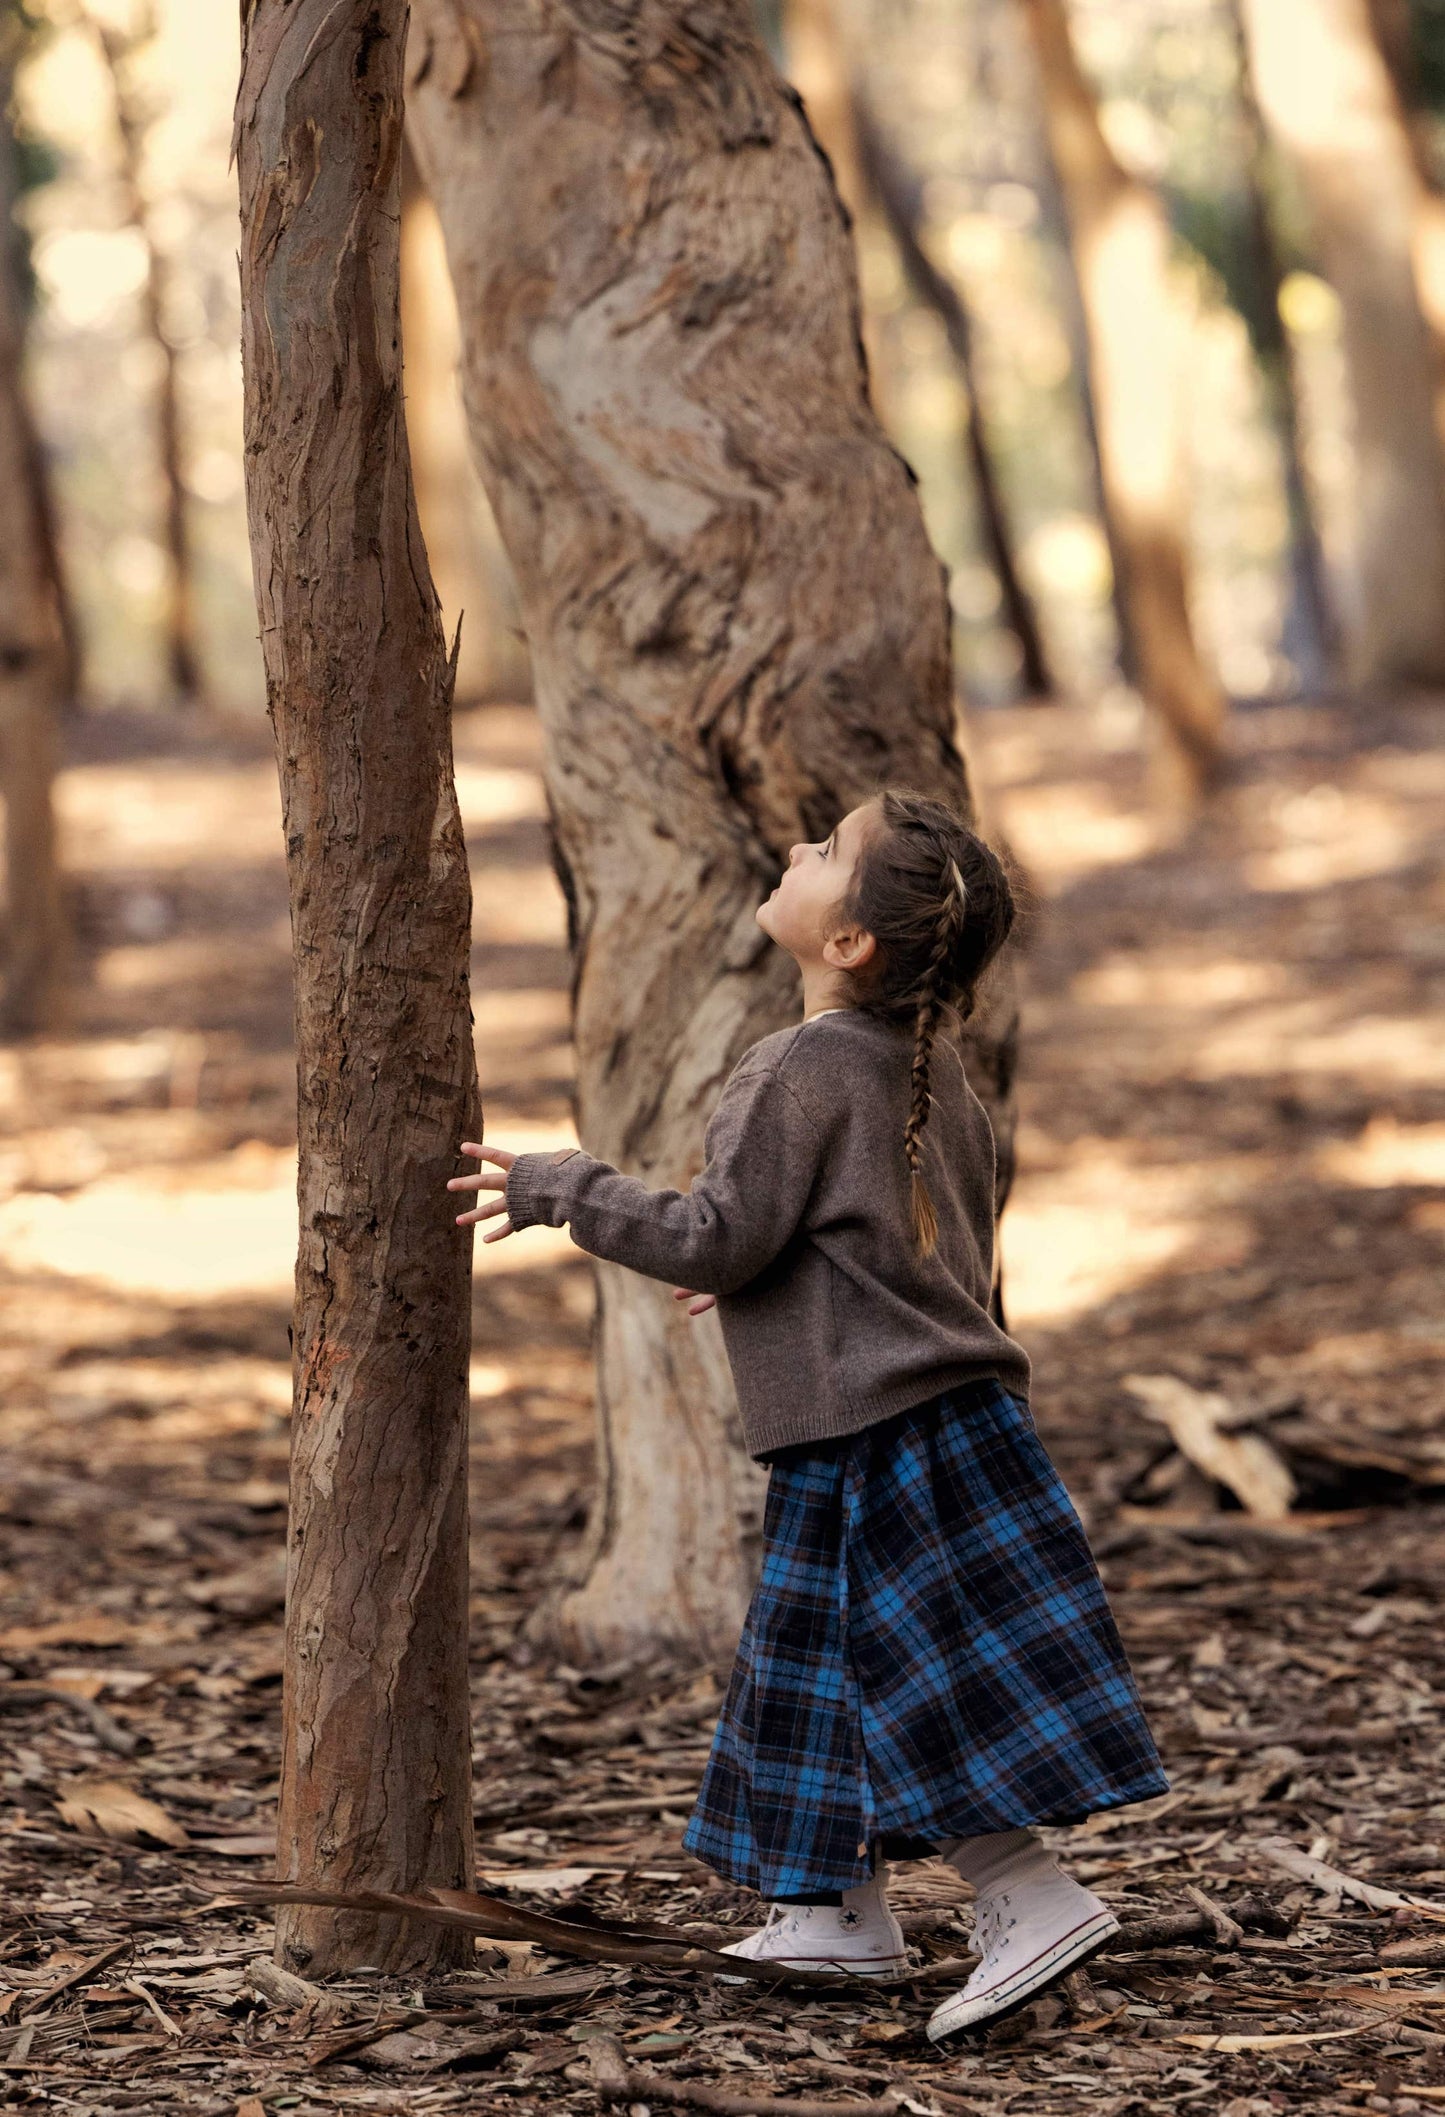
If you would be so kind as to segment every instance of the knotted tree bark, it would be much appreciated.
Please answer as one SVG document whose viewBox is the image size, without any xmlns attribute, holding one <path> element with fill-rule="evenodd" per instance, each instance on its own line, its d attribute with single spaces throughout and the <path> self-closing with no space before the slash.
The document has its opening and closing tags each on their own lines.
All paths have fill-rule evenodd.
<svg viewBox="0 0 1445 2117">
<path fill-rule="evenodd" d="M 248 0 L 236 137 L 241 189 L 247 493 L 261 634 L 281 779 L 293 926 L 299 1091 L 300 1235 L 294 1320 L 295 1394 L 278 1875 L 330 1889 L 461 1886 L 470 1880 L 472 1842 L 467 1667 L 466 1464 L 470 1246 L 453 1224 L 443 1186 L 479 1122 L 468 996 L 470 884 L 451 773 L 451 674 L 412 496 L 400 390 L 398 247 L 404 0 Z M 278 1960 L 314 1974 L 367 1962 L 395 1970 L 466 1952 L 439 1927 L 292 1907 L 278 1921 Z"/>
<path fill-rule="evenodd" d="M 442 220 L 461 317 L 472 440 L 518 580 L 541 717 L 556 866 L 570 909 L 579 1134 L 585 1147 L 655 1185 L 687 1185 L 699 1169 L 705 1120 L 743 1049 L 799 1014 L 797 969 L 757 928 L 753 915 L 799 836 L 818 837 L 882 782 L 908 783 L 969 803 L 955 731 L 947 597 L 908 472 L 869 407 L 851 241 L 826 163 L 759 41 L 748 0 L 646 0 L 625 9 L 585 0 L 418 0 L 409 63 L 409 124 Z M 690 1322 L 666 1287 L 604 1264 L 597 1267 L 600 1484 L 583 1578 L 552 1613 L 570 1654 L 730 1649 L 751 1583 L 761 1479 L 743 1454 L 716 1314 Z M 972 1061 L 979 1090 L 1002 1102 L 1011 1054 L 1008 1003 Z"/>
</svg>

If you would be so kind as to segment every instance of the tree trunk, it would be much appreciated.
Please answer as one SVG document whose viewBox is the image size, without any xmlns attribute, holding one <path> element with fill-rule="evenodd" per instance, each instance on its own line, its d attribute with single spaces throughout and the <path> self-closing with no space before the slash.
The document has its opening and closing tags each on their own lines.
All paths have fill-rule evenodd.
<svg viewBox="0 0 1445 2117">
<path fill-rule="evenodd" d="M 460 333 L 438 217 L 410 153 L 404 154 L 401 247 L 401 308 L 407 431 L 420 521 L 447 633 L 461 626 L 456 688 L 457 704 L 530 697 L 531 684 L 514 587 L 486 497 L 472 461 L 459 385 Z"/>
<path fill-rule="evenodd" d="M 172 338 L 167 314 L 170 297 L 170 262 L 156 235 L 144 164 L 147 121 L 128 76 L 136 50 L 157 35 L 153 7 L 144 8 L 136 31 L 124 35 L 102 21 L 93 25 L 111 79 L 127 216 L 144 243 L 148 270 L 142 291 L 142 312 L 147 336 L 157 352 L 155 430 L 162 499 L 162 541 L 167 557 L 164 632 L 168 683 L 176 700 L 192 706 L 203 696 L 204 683 L 196 634 L 194 568 L 187 497 L 178 351 Z"/>
<path fill-rule="evenodd" d="M 849 231 L 824 159 L 761 46 L 748 0 L 645 0 L 613 21 L 582 0 L 419 0 L 410 117 L 444 230 L 462 317 L 467 400 L 480 461 L 519 583 L 543 725 L 556 863 L 571 909 L 579 1134 L 584 1146 L 655 1185 L 686 1185 L 698 1170 L 705 1121 L 743 1049 L 799 1014 L 797 969 L 757 928 L 753 914 L 799 835 L 817 836 L 881 782 L 909 782 L 967 804 L 967 781 L 956 743 L 946 594 L 907 468 L 888 444 L 868 404 Z M 570 1654 L 730 1650 L 752 1581 L 761 1477 L 744 1459 L 716 1314 L 689 1321 L 665 1286 L 604 1264 L 597 1268 L 600 1486 L 584 1580 L 560 1601 L 554 1620 Z M 973 1062 L 981 1093 L 1006 1087 L 1013 1013 L 1005 996 Z"/>
<path fill-rule="evenodd" d="M 1413 254 L 1420 191 L 1400 110 L 1363 0 L 1242 0 L 1254 80 L 1266 122 L 1298 168 L 1325 271 L 1339 293 L 1355 420 L 1358 625 L 1352 656 L 1358 680 L 1435 682 L 1445 676 L 1445 478 L 1435 426 L 1433 356 L 1415 288 Z"/>
<path fill-rule="evenodd" d="M 998 583 L 1004 619 L 1020 650 L 1020 681 L 1026 697 L 1039 702 L 1056 696 L 1034 604 L 1019 569 L 1001 486 L 988 442 L 975 360 L 972 318 L 956 285 L 934 264 L 923 241 L 917 182 L 888 144 L 862 90 L 855 89 L 855 129 L 861 166 L 898 251 L 912 291 L 940 319 L 969 402 L 964 441 L 986 549 Z"/>
<path fill-rule="evenodd" d="M 1239 103 L 1244 134 L 1243 175 L 1247 209 L 1248 273 L 1245 318 L 1261 376 L 1266 403 L 1279 448 L 1289 524 L 1289 604 L 1285 615 L 1283 644 L 1303 689 L 1316 690 L 1331 678 L 1341 644 L 1329 592 L 1328 572 L 1302 455 L 1293 346 L 1282 319 L 1280 297 L 1283 277 L 1269 209 L 1266 170 L 1268 147 L 1253 83 L 1239 0 L 1231 0 L 1231 23 L 1237 55 Z"/>
<path fill-rule="evenodd" d="M 471 1872 L 466 1471 L 471 1248 L 452 1221 L 444 1189 L 461 1138 L 480 1136 L 468 993 L 470 890 L 450 757 L 451 671 L 414 508 L 402 408 L 397 296 L 404 0 L 252 0 L 245 15 L 236 141 L 240 175 L 247 496 L 269 704 L 277 736 L 292 912 L 299 1086 L 300 1234 L 294 1320 L 295 1392 L 278 1875 L 331 1889 L 463 1886 Z M 370 1963 L 392 1971 L 468 1957 L 466 1940 L 396 1920 L 289 1907 L 278 1919 L 277 1960 L 313 1974 Z"/>
<path fill-rule="evenodd" d="M 1420 100 L 1414 55 L 1410 0 L 1368 0 L 1371 25 L 1389 73 L 1417 187 L 1411 251 L 1417 297 L 1432 343 L 1436 434 L 1445 447 L 1445 200 L 1431 138 L 1431 121 Z"/>
<path fill-rule="evenodd" d="M 1134 677 L 1165 738 L 1167 774 L 1186 798 L 1195 797 L 1217 776 L 1223 745 L 1225 700 L 1197 647 L 1189 611 L 1182 406 L 1178 335 L 1167 289 L 1170 232 L 1164 206 L 1155 191 L 1122 168 L 1102 132 L 1095 99 L 1073 47 L 1064 0 L 1020 0 L 1037 60 L 1046 132 L 1068 224 L 1088 338 L 1101 471 L 1108 495 L 1107 511 L 1135 663 Z"/>
<path fill-rule="evenodd" d="M 27 1034 L 53 1025 L 65 971 L 68 939 L 58 864 L 53 800 L 58 718 L 65 693 L 66 653 L 53 579 L 48 568 L 44 520 L 36 503 L 40 453 L 24 385 L 22 312 L 13 251 L 13 212 L 18 186 L 10 118 L 12 85 L 8 52 L 0 55 L 0 490 L 6 497 L 0 520 L 0 792 L 5 814 L 6 923 L 0 1033 Z"/>
</svg>

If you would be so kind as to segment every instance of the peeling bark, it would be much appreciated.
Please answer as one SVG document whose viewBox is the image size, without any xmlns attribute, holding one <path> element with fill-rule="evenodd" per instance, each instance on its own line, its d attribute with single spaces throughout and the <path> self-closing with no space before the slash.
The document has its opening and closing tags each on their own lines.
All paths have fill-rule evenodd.
<svg viewBox="0 0 1445 2117">
<path fill-rule="evenodd" d="M 912 478 L 869 409 L 849 230 L 824 158 L 762 47 L 747 0 L 647 0 L 624 11 L 572 0 L 419 0 L 413 36 L 408 120 L 442 221 L 463 324 L 465 386 L 476 449 L 516 575 L 532 651 L 559 876 L 570 901 L 579 1137 L 587 1148 L 654 1184 L 687 1184 L 699 1168 L 704 1127 L 726 1075 L 747 1045 L 798 1015 L 796 967 L 759 932 L 753 914 L 799 835 L 817 836 L 882 781 L 907 782 L 968 802 L 956 732 L 945 581 L 924 529 Z M 664 1286 L 605 1264 L 597 1267 L 600 1491 L 584 1578 L 551 1617 L 570 1654 L 729 1650 L 751 1585 L 761 1481 L 743 1451 L 716 1315 L 689 1321 Z M 981 1092 L 1006 1086 L 1014 1015 L 1005 996 L 973 1062 Z"/>
<path fill-rule="evenodd" d="M 277 737 L 292 910 L 299 1087 L 300 1231 L 294 1327 L 295 1392 L 278 1875 L 324 1889 L 454 1887 L 469 1881 L 472 1855 L 467 1654 L 466 1442 L 471 1250 L 448 1211 L 443 1187 L 462 1137 L 480 1136 L 468 995 L 470 889 L 450 756 L 451 668 L 412 498 L 400 389 L 398 245 L 404 10 L 401 0 L 249 0 L 236 137 L 240 173 L 247 494 L 269 703 Z M 393 1917 L 288 1908 L 278 1921 L 277 1960 L 313 1974 L 370 1963 L 392 1970 L 451 1959 L 463 1944 Z"/>
</svg>

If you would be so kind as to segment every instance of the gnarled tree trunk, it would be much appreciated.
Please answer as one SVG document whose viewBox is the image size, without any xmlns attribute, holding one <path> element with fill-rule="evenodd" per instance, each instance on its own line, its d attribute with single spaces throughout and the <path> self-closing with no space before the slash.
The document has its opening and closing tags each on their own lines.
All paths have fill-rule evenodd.
<svg viewBox="0 0 1445 2117">
<path fill-rule="evenodd" d="M 1132 676 L 1165 736 L 1168 776 L 1187 799 L 1214 779 L 1222 756 L 1225 696 L 1197 649 L 1190 613 L 1186 543 L 1187 511 L 1178 333 L 1167 290 L 1168 220 L 1158 193 L 1122 167 L 1102 132 L 1095 98 L 1073 47 L 1064 0 L 1020 0 L 1037 60 L 1045 127 L 1069 232 L 1087 336 L 1101 478 L 1132 657 Z"/>
<path fill-rule="evenodd" d="M 557 867 L 570 904 L 580 1131 L 584 1146 L 655 1185 L 688 1183 L 699 1168 L 704 1125 L 727 1073 L 748 1044 L 798 1015 L 797 970 L 758 930 L 753 915 L 799 835 L 818 836 L 881 781 L 909 782 L 968 802 L 955 735 L 947 598 L 908 473 L 868 407 L 849 232 L 825 163 L 760 44 L 748 0 L 648 0 L 612 16 L 578 0 L 419 0 L 414 16 L 408 119 L 443 223 L 463 327 L 465 387 L 479 459 L 517 575 L 543 727 Z M 571 1654 L 730 1648 L 751 1583 L 760 1477 L 744 1457 L 715 1313 L 690 1322 L 664 1285 L 600 1264 L 598 1359 L 601 1482 L 585 1576 L 553 1614 Z M 984 1093 L 1007 1073 L 1011 1017 L 1006 1000 L 973 1070 Z"/>
<path fill-rule="evenodd" d="M 470 885 L 452 775 L 450 724 L 452 677 L 412 498 L 402 408 L 397 308 L 403 0 L 249 0 L 236 131 L 241 193 L 247 492 L 261 633 L 281 778 L 293 927 L 299 1087 L 300 1232 L 294 1324 L 295 1395 L 278 1865 L 280 1878 L 333 1889 L 465 1885 L 471 1868 L 466 1479 L 471 1246 L 454 1226 L 443 1187 L 478 1119 L 468 996 Z M 313 1973 L 366 1963 L 392 1969 L 466 1957 L 466 1939 L 388 1919 L 289 1907 L 278 1920 L 278 1959 Z"/>
<path fill-rule="evenodd" d="M 1265 120 L 1297 169 L 1312 217 L 1323 268 L 1340 297 L 1344 348 L 1353 398 L 1356 471 L 1356 575 L 1359 609 L 1351 653 L 1357 679 L 1439 681 L 1445 674 L 1445 476 L 1435 425 L 1433 353 L 1416 290 L 1414 252 L 1421 203 L 1419 182 L 1395 90 L 1372 27 L 1367 0 L 1242 0 L 1255 85 Z"/>
</svg>

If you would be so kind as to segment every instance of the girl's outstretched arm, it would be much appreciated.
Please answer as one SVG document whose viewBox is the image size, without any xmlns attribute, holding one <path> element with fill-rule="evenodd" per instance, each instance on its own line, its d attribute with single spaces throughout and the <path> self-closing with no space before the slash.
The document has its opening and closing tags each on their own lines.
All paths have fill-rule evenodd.
<svg viewBox="0 0 1445 2117">
<path fill-rule="evenodd" d="M 732 1076 L 709 1122 L 704 1142 L 708 1160 L 688 1191 L 653 1189 L 580 1150 L 517 1155 L 505 1169 L 505 1208 L 512 1231 L 536 1224 L 569 1225 L 574 1241 L 592 1254 L 699 1292 L 725 1294 L 747 1283 L 778 1254 L 801 1221 L 822 1151 L 822 1131 L 788 1084 L 771 1067 Z M 452 1179 L 451 1189 L 501 1189 L 495 1176 Z"/>
</svg>

